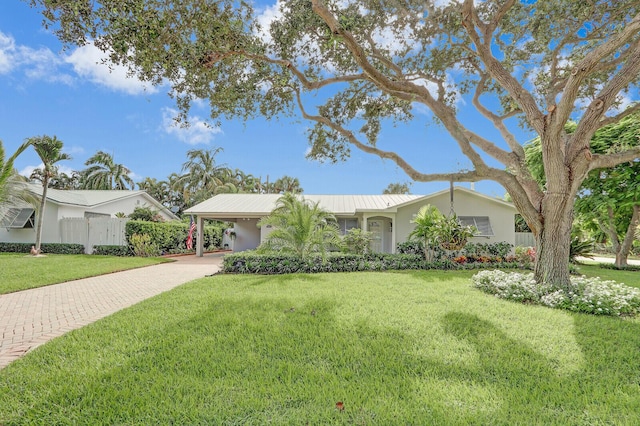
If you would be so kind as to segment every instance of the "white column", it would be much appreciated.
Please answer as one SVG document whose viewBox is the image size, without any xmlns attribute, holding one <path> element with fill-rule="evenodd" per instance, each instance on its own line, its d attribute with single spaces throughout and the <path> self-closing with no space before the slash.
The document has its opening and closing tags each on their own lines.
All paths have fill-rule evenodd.
<svg viewBox="0 0 640 426">
<path fill-rule="evenodd" d="M 395 214 L 391 216 L 392 232 L 392 248 L 391 253 L 396 253 L 396 231 L 397 227 L 395 221 L 396 223 L 396 214 Z"/>
<path fill-rule="evenodd" d="M 204 251 L 204 246 L 203 229 L 204 219 L 200 216 L 196 216 L 196 236 L 197 240 L 196 249 L 196 256 L 203 257 Z"/>
</svg>

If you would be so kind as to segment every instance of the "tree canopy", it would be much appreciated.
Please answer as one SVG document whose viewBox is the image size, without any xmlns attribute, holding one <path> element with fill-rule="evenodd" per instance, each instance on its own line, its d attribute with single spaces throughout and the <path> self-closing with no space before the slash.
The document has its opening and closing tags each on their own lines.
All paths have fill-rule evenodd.
<svg viewBox="0 0 640 426">
<path fill-rule="evenodd" d="M 295 0 L 276 3 L 270 21 L 249 3 L 224 0 L 213 3 L 207 0 L 103 0 L 76 2 L 28 0 L 43 8 L 46 24 L 54 26 L 61 41 L 78 44 L 91 42 L 108 53 L 113 62 L 126 64 L 140 78 L 158 85 L 168 82 L 185 119 L 192 101 L 208 98 L 212 119 L 266 117 L 299 113 L 313 124 L 308 133 L 311 158 L 332 161 L 346 159 L 353 147 L 394 162 L 414 180 L 498 181 L 506 190 L 535 235 L 538 251 L 535 274 L 537 280 L 569 285 L 567 264 L 574 198 L 588 172 L 639 158 L 640 147 L 604 154 L 590 151 L 589 142 L 599 128 L 618 121 L 640 108 L 637 102 L 640 71 L 640 5 L 637 0 L 547 1 L 492 0 L 482 1 L 375 1 Z M 414 120 L 417 105 L 429 110 L 438 123 L 447 130 L 470 164 L 469 169 L 449 172 L 421 170 L 420 158 L 409 158 L 379 144 L 383 126 Z M 517 122 L 540 137 L 547 188 L 540 188 L 526 166 L 524 150 L 512 127 Z M 464 108 L 474 108 L 481 119 L 496 130 L 487 133 L 476 119 L 469 125 L 458 114 Z M 576 130 L 569 134 L 564 127 L 571 118 L 576 121 Z"/>
</svg>

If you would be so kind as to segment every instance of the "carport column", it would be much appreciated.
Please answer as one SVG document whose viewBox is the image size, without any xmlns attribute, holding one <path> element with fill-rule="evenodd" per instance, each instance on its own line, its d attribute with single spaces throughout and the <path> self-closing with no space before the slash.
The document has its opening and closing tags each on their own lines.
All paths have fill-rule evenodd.
<svg viewBox="0 0 640 426">
<path fill-rule="evenodd" d="M 203 227 L 204 221 L 201 216 L 197 216 L 196 219 L 197 226 L 196 227 L 196 242 L 197 240 L 196 249 L 196 257 L 203 257 L 204 249 Z"/>
<path fill-rule="evenodd" d="M 396 228 L 397 230 L 396 223 L 396 214 L 393 214 L 391 218 L 392 234 L 392 241 L 391 253 L 396 253 Z"/>
</svg>

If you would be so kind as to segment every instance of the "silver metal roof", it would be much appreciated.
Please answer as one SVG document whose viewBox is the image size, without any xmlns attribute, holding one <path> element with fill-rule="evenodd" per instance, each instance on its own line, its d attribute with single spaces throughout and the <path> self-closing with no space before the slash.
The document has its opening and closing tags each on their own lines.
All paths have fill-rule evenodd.
<svg viewBox="0 0 640 426">
<path fill-rule="evenodd" d="M 255 216 L 262 216 L 267 215 L 275 208 L 277 200 L 283 195 L 279 194 L 219 194 L 186 210 L 185 213 L 206 216 L 219 216 L 232 217 L 236 215 Z M 424 196 L 399 194 L 387 195 L 311 195 L 305 194 L 300 196 L 306 200 L 319 203 L 322 208 L 336 215 L 353 215 L 357 212 L 376 211 L 395 211 L 396 207 L 419 199 Z"/>
<path fill-rule="evenodd" d="M 419 201 L 428 203 L 430 199 L 440 196 L 449 192 L 449 188 L 429 195 L 386 194 L 382 195 L 320 195 L 302 194 L 301 197 L 312 202 L 319 202 L 321 207 L 337 216 L 352 216 L 359 212 L 396 212 L 399 207 Z M 268 215 L 275 208 L 277 200 L 283 195 L 279 194 L 219 194 L 186 210 L 185 213 L 205 217 L 229 219 L 239 217 L 262 217 Z M 514 204 L 461 187 L 455 187 L 453 191 L 468 193 L 488 200 L 515 210 Z"/>
</svg>

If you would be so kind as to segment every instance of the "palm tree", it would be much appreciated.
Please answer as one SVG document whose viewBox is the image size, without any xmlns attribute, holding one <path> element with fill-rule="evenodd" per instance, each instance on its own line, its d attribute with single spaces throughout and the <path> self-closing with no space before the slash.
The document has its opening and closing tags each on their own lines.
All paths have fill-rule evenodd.
<svg viewBox="0 0 640 426">
<path fill-rule="evenodd" d="M 35 250 L 36 254 L 40 251 L 43 223 L 47 193 L 48 183 L 54 172 L 55 163 L 64 160 L 69 160 L 72 158 L 67 154 L 62 152 L 63 143 L 55 136 L 52 137 L 46 136 L 33 137 L 28 140 L 33 147 L 43 163 L 43 171 L 44 169 L 42 184 L 43 188 L 42 197 L 40 202 L 39 217 L 37 223 Z"/>
<path fill-rule="evenodd" d="M 89 167 L 81 172 L 82 179 L 82 186 L 84 189 L 105 190 L 122 190 L 133 189 L 135 184 L 130 176 L 131 170 L 121 164 L 116 164 L 112 155 L 103 151 L 99 151 L 88 159 L 84 164 Z"/>
<path fill-rule="evenodd" d="M 299 199 L 293 193 L 287 193 L 278 199 L 276 207 L 268 217 L 264 218 L 259 222 L 259 226 L 266 226 L 270 225 L 274 227 L 273 231 L 267 236 L 262 248 L 268 250 L 277 250 L 281 252 L 294 254 L 304 259 L 313 252 L 319 252 L 324 256 L 329 247 L 340 247 L 342 242 L 335 218 L 331 213 L 319 207 L 319 202 L 313 203 L 307 201 L 303 198 Z"/>
<path fill-rule="evenodd" d="M 64 190 L 79 189 L 79 173 L 74 171 L 69 175 L 63 172 L 60 172 L 58 167 L 54 166 L 51 172 L 51 176 L 49 180 L 49 188 Z M 42 184 L 45 173 L 44 168 L 35 168 L 29 176 L 29 180 Z"/>
<path fill-rule="evenodd" d="M 208 150 L 189 150 L 187 153 L 188 160 L 182 165 L 182 174 L 179 179 L 175 182 L 176 187 L 181 187 L 187 204 L 191 205 L 204 200 L 220 192 L 233 192 L 230 186 L 225 186 L 225 183 L 230 181 L 231 173 L 229 169 L 224 165 L 217 165 L 215 156 L 224 150 L 220 147 Z"/>
<path fill-rule="evenodd" d="M 147 177 L 142 181 L 137 183 L 139 189 L 147 192 L 151 196 L 160 202 L 167 207 L 170 208 L 171 206 L 170 199 L 171 201 L 171 189 L 168 182 L 163 180 L 159 181 L 155 178 Z"/>
<path fill-rule="evenodd" d="M 424 251 L 426 261 L 431 261 L 431 254 L 432 246 L 437 237 L 437 225 L 443 217 L 442 213 L 434 206 L 427 204 L 421 208 L 411 222 L 415 224 L 415 228 L 409 235 L 409 239 L 416 239 L 420 241 L 424 244 Z"/>
<path fill-rule="evenodd" d="M 294 193 L 299 194 L 303 192 L 303 190 L 300 186 L 299 179 L 285 175 L 277 180 L 273 183 L 274 193 Z"/>
<path fill-rule="evenodd" d="M 14 160 L 30 145 L 30 141 L 27 140 L 17 149 L 15 153 L 5 160 L 5 151 L 1 140 L 0 143 L 0 218 L 3 217 L 10 205 L 14 204 L 18 201 L 22 201 L 26 198 L 26 191 L 24 183 L 14 169 Z"/>
</svg>

